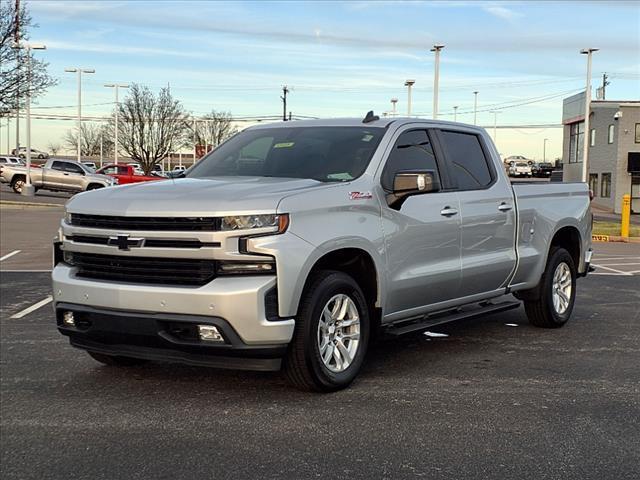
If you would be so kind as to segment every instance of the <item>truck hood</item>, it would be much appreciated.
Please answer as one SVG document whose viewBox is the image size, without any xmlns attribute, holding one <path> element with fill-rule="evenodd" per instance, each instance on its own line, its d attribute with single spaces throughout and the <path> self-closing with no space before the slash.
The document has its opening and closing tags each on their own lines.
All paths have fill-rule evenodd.
<svg viewBox="0 0 640 480">
<path fill-rule="evenodd" d="M 66 205 L 67 211 L 75 213 L 122 216 L 220 216 L 230 214 L 274 213 L 281 199 L 291 194 L 315 188 L 325 188 L 329 185 L 310 179 L 270 178 L 265 177 L 227 177 L 206 179 L 180 179 L 132 184 L 96 190 L 76 195 Z"/>
</svg>

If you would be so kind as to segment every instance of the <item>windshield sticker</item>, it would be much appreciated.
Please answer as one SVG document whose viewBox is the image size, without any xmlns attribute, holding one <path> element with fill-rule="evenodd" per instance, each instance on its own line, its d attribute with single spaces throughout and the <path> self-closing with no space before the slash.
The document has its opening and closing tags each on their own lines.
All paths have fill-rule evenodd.
<svg viewBox="0 0 640 480">
<path fill-rule="evenodd" d="M 327 179 L 334 180 L 341 180 L 345 181 L 352 180 L 353 178 L 350 173 L 346 172 L 342 172 L 344 173 L 335 173 L 327 175 Z"/>
<path fill-rule="evenodd" d="M 274 149 L 279 148 L 287 148 L 291 147 L 295 145 L 295 142 L 284 142 L 282 143 L 278 143 L 273 146 Z"/>
<path fill-rule="evenodd" d="M 373 136 L 375 135 L 367 134 L 363 136 L 362 141 L 367 142 L 368 142 L 375 137 Z"/>
<path fill-rule="evenodd" d="M 349 192 L 349 198 L 350 200 L 354 200 L 371 199 L 372 197 L 372 193 L 370 192 Z"/>
</svg>

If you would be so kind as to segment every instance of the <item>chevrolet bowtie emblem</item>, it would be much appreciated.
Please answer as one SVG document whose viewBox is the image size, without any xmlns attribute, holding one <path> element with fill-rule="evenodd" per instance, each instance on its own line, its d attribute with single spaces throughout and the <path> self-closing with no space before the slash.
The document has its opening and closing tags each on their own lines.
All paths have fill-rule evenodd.
<svg viewBox="0 0 640 480">
<path fill-rule="evenodd" d="M 119 250 L 123 250 L 126 251 L 130 250 L 130 247 L 142 247 L 144 242 L 144 238 L 132 238 L 127 234 L 120 234 L 118 235 L 109 237 L 107 244 L 111 246 L 117 246 Z"/>
</svg>

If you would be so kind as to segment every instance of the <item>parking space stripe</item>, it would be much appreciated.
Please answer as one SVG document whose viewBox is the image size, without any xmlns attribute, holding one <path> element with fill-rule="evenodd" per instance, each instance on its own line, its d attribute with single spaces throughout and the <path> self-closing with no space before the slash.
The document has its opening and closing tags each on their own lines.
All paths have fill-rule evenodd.
<svg viewBox="0 0 640 480">
<path fill-rule="evenodd" d="M 623 271 L 608 267 L 603 265 L 597 264 L 592 264 L 597 268 L 602 268 L 616 273 L 620 275 L 623 275 L 628 276 L 632 274 Z"/>
<path fill-rule="evenodd" d="M 15 250 L 5 255 L 0 258 L 0 262 L 5 260 L 21 252 L 21 250 Z"/>
<path fill-rule="evenodd" d="M 46 305 L 52 301 L 52 296 L 48 296 L 40 301 L 21 311 L 15 314 L 10 317 L 12 319 L 19 319 L 33 312 Z"/>
</svg>

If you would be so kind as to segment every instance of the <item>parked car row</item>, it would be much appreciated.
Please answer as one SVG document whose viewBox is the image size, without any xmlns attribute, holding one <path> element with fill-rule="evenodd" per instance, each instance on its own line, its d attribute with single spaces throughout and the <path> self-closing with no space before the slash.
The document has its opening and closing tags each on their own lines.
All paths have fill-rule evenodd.
<svg viewBox="0 0 640 480">
<path fill-rule="evenodd" d="M 49 153 L 32 148 L 31 149 L 31 158 L 44 159 L 49 159 Z M 27 147 L 20 147 L 17 149 L 13 149 L 11 153 L 15 156 L 22 158 L 26 158 L 27 151 Z"/>
<path fill-rule="evenodd" d="M 553 163 L 547 162 L 536 162 L 520 155 L 514 155 L 504 159 L 505 169 L 509 177 L 550 177 L 554 169 Z"/>
</svg>

